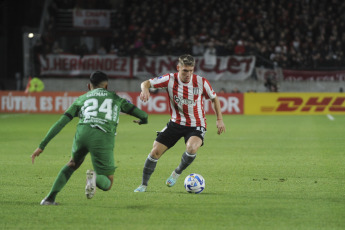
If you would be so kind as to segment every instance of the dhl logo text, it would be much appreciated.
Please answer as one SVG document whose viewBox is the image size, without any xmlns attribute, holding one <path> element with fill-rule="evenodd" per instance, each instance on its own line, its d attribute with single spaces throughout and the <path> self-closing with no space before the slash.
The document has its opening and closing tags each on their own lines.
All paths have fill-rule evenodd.
<svg viewBox="0 0 345 230">
<path fill-rule="evenodd" d="M 345 97 L 335 97 L 328 96 L 324 97 L 311 97 L 307 98 L 297 97 L 277 97 L 278 106 L 262 106 L 261 109 L 262 112 L 270 112 L 274 111 L 279 112 L 292 112 L 296 111 L 307 112 L 311 111 L 318 112 L 328 111 L 333 112 L 345 112 Z"/>
</svg>

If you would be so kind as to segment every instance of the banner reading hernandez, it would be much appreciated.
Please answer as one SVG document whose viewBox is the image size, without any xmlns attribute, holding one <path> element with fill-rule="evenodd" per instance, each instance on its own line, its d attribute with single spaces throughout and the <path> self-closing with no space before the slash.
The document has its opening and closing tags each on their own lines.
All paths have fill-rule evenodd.
<svg viewBox="0 0 345 230">
<path fill-rule="evenodd" d="M 99 29 L 110 28 L 110 15 L 111 11 L 109 10 L 90 10 L 74 9 L 73 12 L 73 26 L 77 28 L 95 29 Z"/>
<path fill-rule="evenodd" d="M 127 57 L 117 57 L 113 55 L 84 55 L 82 58 L 80 55 L 66 54 L 49 54 L 45 56 L 40 55 L 41 75 L 50 76 L 57 76 L 70 77 L 82 75 L 90 75 L 94 71 L 99 70 L 104 72 L 110 77 L 132 77 L 131 66 L 131 59 Z"/>
<path fill-rule="evenodd" d="M 178 56 L 170 56 L 148 57 L 141 58 L 117 57 L 113 55 L 85 55 L 81 58 L 79 55 L 65 54 L 49 54 L 45 56 L 40 55 L 41 75 L 50 76 L 64 76 L 68 77 L 82 75 L 87 75 L 96 70 L 104 71 L 110 77 L 142 77 L 149 78 L 172 72 L 177 72 L 176 68 L 178 60 Z M 211 66 L 206 64 L 203 57 L 196 57 L 195 73 L 205 77 L 210 80 L 216 80 L 220 79 L 225 80 L 244 80 L 251 76 L 255 65 L 255 56 L 229 56 L 225 57 L 217 57 L 217 61 L 216 64 Z"/>
</svg>

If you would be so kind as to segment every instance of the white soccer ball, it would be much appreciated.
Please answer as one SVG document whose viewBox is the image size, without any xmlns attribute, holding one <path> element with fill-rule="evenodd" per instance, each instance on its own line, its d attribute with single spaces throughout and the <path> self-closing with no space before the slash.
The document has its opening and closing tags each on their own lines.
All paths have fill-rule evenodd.
<svg viewBox="0 0 345 230">
<path fill-rule="evenodd" d="M 189 175 L 185 178 L 184 184 L 186 191 L 190 193 L 194 193 L 196 194 L 200 193 L 204 190 L 205 186 L 205 179 L 199 174 L 193 173 Z"/>
</svg>

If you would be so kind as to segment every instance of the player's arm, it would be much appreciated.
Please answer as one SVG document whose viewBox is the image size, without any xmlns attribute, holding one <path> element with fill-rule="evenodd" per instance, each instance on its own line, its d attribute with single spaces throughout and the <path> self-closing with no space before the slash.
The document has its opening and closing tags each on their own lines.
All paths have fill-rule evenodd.
<svg viewBox="0 0 345 230">
<path fill-rule="evenodd" d="M 133 116 L 137 118 L 139 118 L 139 120 L 136 120 L 132 121 L 139 124 L 139 125 L 143 124 L 147 124 L 148 122 L 148 114 L 144 111 L 138 108 L 134 105 L 129 102 L 128 102 L 124 100 L 124 101 L 121 107 L 121 111 L 128 114 Z"/>
<path fill-rule="evenodd" d="M 45 148 L 48 143 L 64 128 L 66 124 L 70 122 L 73 118 L 72 114 L 66 113 L 64 115 L 60 117 L 60 118 L 49 130 L 45 137 L 42 141 L 39 146 L 34 152 L 31 156 L 32 158 L 32 163 L 34 163 L 35 158 L 41 154 Z"/>
<path fill-rule="evenodd" d="M 131 113 L 131 115 L 136 117 L 140 119 L 141 120 L 133 120 L 133 122 L 139 124 L 139 125 L 143 124 L 147 124 L 148 122 L 148 115 L 145 111 L 141 110 L 135 106 L 135 107 Z"/>
<path fill-rule="evenodd" d="M 141 88 L 140 99 L 145 102 L 148 101 L 149 97 L 150 97 L 150 93 L 149 89 L 151 88 L 151 84 L 149 80 L 147 80 L 141 83 Z"/>
<path fill-rule="evenodd" d="M 220 134 L 224 132 L 225 132 L 225 124 L 224 124 L 222 115 L 221 110 L 220 103 L 218 97 L 216 96 L 215 98 L 211 99 L 212 103 L 212 107 L 215 112 L 215 113 L 217 117 L 216 126 L 217 124 L 217 129 L 218 129 L 217 133 Z"/>
</svg>

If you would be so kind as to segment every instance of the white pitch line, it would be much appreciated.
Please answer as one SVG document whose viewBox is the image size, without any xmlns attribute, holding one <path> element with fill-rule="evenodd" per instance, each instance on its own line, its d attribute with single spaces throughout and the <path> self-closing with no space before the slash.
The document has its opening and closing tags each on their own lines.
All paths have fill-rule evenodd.
<svg viewBox="0 0 345 230">
<path fill-rule="evenodd" d="M 0 118 L 2 119 L 6 119 L 10 117 L 27 116 L 26 115 L 28 114 L 24 113 L 26 114 L 22 113 L 17 113 L 19 114 L 0 114 Z"/>
<path fill-rule="evenodd" d="M 328 114 L 327 115 L 328 119 L 332 121 L 335 119 L 332 115 Z"/>
</svg>

